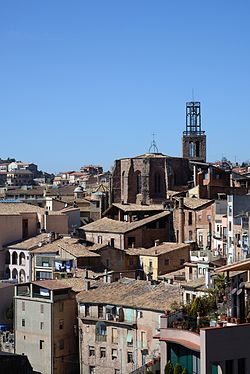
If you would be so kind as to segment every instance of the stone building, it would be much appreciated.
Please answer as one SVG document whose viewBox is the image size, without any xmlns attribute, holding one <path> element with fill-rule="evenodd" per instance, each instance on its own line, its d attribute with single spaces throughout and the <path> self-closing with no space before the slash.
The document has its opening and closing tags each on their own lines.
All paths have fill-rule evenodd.
<svg viewBox="0 0 250 374">
<path fill-rule="evenodd" d="M 143 247 L 147 248 L 154 245 L 155 240 L 160 240 L 160 242 L 167 241 L 171 241 L 173 237 L 172 228 L 172 218 L 171 213 L 167 211 L 162 212 L 135 222 L 128 222 L 113 220 L 106 217 L 81 227 L 80 229 L 81 235 L 89 241 L 98 244 L 104 244 L 121 249 L 125 249 L 133 247 Z"/>
<path fill-rule="evenodd" d="M 126 158 L 115 161 L 111 183 L 111 202 L 118 203 L 122 202 L 125 204 L 129 203 L 144 204 L 161 203 L 166 200 L 166 194 L 169 189 L 180 189 L 184 186 L 187 187 L 188 182 L 192 180 L 192 174 L 189 167 L 189 161 L 186 159 L 175 157 L 170 157 L 160 153 L 150 153 L 131 158 Z"/>
<path fill-rule="evenodd" d="M 109 284 L 105 284 L 101 287 L 80 292 L 77 297 L 78 303 L 80 360 L 81 365 L 80 370 L 80 374 L 120 374 L 131 373 L 140 368 L 144 371 L 137 372 L 145 372 L 149 363 L 153 365 L 153 372 L 157 374 L 160 373 L 159 366 L 159 343 L 154 337 L 159 330 L 160 324 L 160 315 L 167 309 L 169 309 L 172 303 L 180 300 L 180 290 L 178 286 L 169 285 L 162 283 L 158 285 L 153 285 L 149 282 L 123 278 L 120 281 Z"/>
<path fill-rule="evenodd" d="M 15 313 L 15 353 L 27 355 L 34 370 L 43 374 L 62 373 L 79 373 L 78 362 L 76 305 L 75 294 L 71 288 L 60 281 L 50 280 L 52 281 L 39 281 L 31 283 L 21 284 L 15 287 L 14 307 Z"/>
</svg>

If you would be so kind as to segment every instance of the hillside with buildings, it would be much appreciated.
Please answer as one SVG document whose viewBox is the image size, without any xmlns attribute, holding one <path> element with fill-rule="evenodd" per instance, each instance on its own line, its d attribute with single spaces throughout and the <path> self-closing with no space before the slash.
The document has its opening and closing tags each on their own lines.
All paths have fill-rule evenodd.
<svg viewBox="0 0 250 374">
<path fill-rule="evenodd" d="M 250 174 L 248 165 L 234 165 L 226 160 L 208 163 L 206 134 L 202 127 L 200 101 L 186 102 L 186 124 L 182 138 L 183 157 L 170 156 L 158 151 L 154 140 L 148 153 L 115 160 L 112 172 L 104 172 L 101 165 L 84 165 L 77 171 L 66 171 L 53 176 L 37 171 L 37 165 L 8 159 L 0 164 L 0 331 L 0 368 L 12 368 L 14 374 L 17 366 L 24 368 L 22 373 L 63 374 L 155 374 L 176 373 L 179 365 L 178 373 L 189 374 L 233 373 L 246 374 L 250 372 L 250 356 L 248 345 L 250 338 L 250 284 L 249 280 L 250 262 Z"/>
</svg>

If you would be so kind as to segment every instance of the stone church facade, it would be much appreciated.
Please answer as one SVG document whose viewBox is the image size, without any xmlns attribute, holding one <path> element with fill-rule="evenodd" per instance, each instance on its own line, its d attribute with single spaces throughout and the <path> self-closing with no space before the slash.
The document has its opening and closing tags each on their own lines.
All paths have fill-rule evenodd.
<svg viewBox="0 0 250 374">
<path fill-rule="evenodd" d="M 192 180 L 192 175 L 188 160 L 186 159 L 175 157 L 170 157 L 160 153 L 150 153 L 132 158 L 127 158 L 116 160 L 113 171 L 111 184 L 112 198 L 112 203 L 119 203 L 130 204 L 128 203 L 145 204 L 161 203 L 166 200 L 167 192 L 168 190 L 177 189 L 188 185 L 188 182 Z"/>
</svg>

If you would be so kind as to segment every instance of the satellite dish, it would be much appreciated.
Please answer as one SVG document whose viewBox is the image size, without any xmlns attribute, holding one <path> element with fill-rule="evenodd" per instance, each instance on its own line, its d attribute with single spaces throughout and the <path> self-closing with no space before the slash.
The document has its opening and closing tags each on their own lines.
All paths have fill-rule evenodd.
<svg viewBox="0 0 250 374">
<path fill-rule="evenodd" d="M 237 292 L 238 297 L 242 292 L 242 289 L 239 289 Z"/>
<path fill-rule="evenodd" d="M 245 286 L 245 282 L 241 282 L 239 285 L 239 288 L 243 288 Z"/>
<path fill-rule="evenodd" d="M 237 292 L 237 288 L 235 288 L 231 291 L 231 295 L 233 295 Z"/>
</svg>

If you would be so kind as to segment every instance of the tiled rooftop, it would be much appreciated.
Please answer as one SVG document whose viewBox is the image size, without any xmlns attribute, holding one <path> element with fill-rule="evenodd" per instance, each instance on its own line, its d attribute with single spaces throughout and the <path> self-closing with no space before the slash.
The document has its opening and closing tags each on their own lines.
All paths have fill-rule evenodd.
<svg viewBox="0 0 250 374">
<path fill-rule="evenodd" d="M 44 209 L 40 207 L 24 203 L 14 202 L 7 202 L 9 203 L 1 202 L 0 200 L 0 215 L 16 214 L 25 213 L 38 213 L 42 214 L 44 213 Z"/>
<path fill-rule="evenodd" d="M 193 209 L 197 209 L 201 208 L 205 206 L 213 203 L 213 200 L 203 199 L 197 198 L 185 197 L 184 200 L 184 205 L 186 208 Z M 175 199 L 179 201 L 180 199 L 181 198 L 175 197 Z"/>
<path fill-rule="evenodd" d="M 135 254 L 145 256 L 156 257 L 169 252 L 174 251 L 178 249 L 184 248 L 188 248 L 190 247 L 189 244 L 183 244 L 168 242 L 166 242 L 159 245 L 150 248 L 144 249 L 146 248 L 139 248 L 131 249 L 127 250 L 128 254 L 133 255 L 134 250 L 135 252 Z"/>
<path fill-rule="evenodd" d="M 153 310 L 163 312 L 167 309 L 171 309 L 171 305 L 174 301 L 179 302 L 181 297 L 179 286 L 175 286 L 162 283 L 158 285 L 152 285 L 146 281 L 123 278 L 117 282 L 109 284 L 103 284 L 103 286 L 95 289 L 80 292 L 77 298 L 78 302 L 99 304 L 100 303 L 144 309 Z"/>
<path fill-rule="evenodd" d="M 158 214 L 145 218 L 141 220 L 129 223 L 130 222 L 119 221 L 113 220 L 106 217 L 81 227 L 86 231 L 103 232 L 121 233 L 125 234 L 127 232 L 132 231 L 149 223 L 168 216 L 170 213 L 166 211 L 165 211 Z"/>
</svg>

